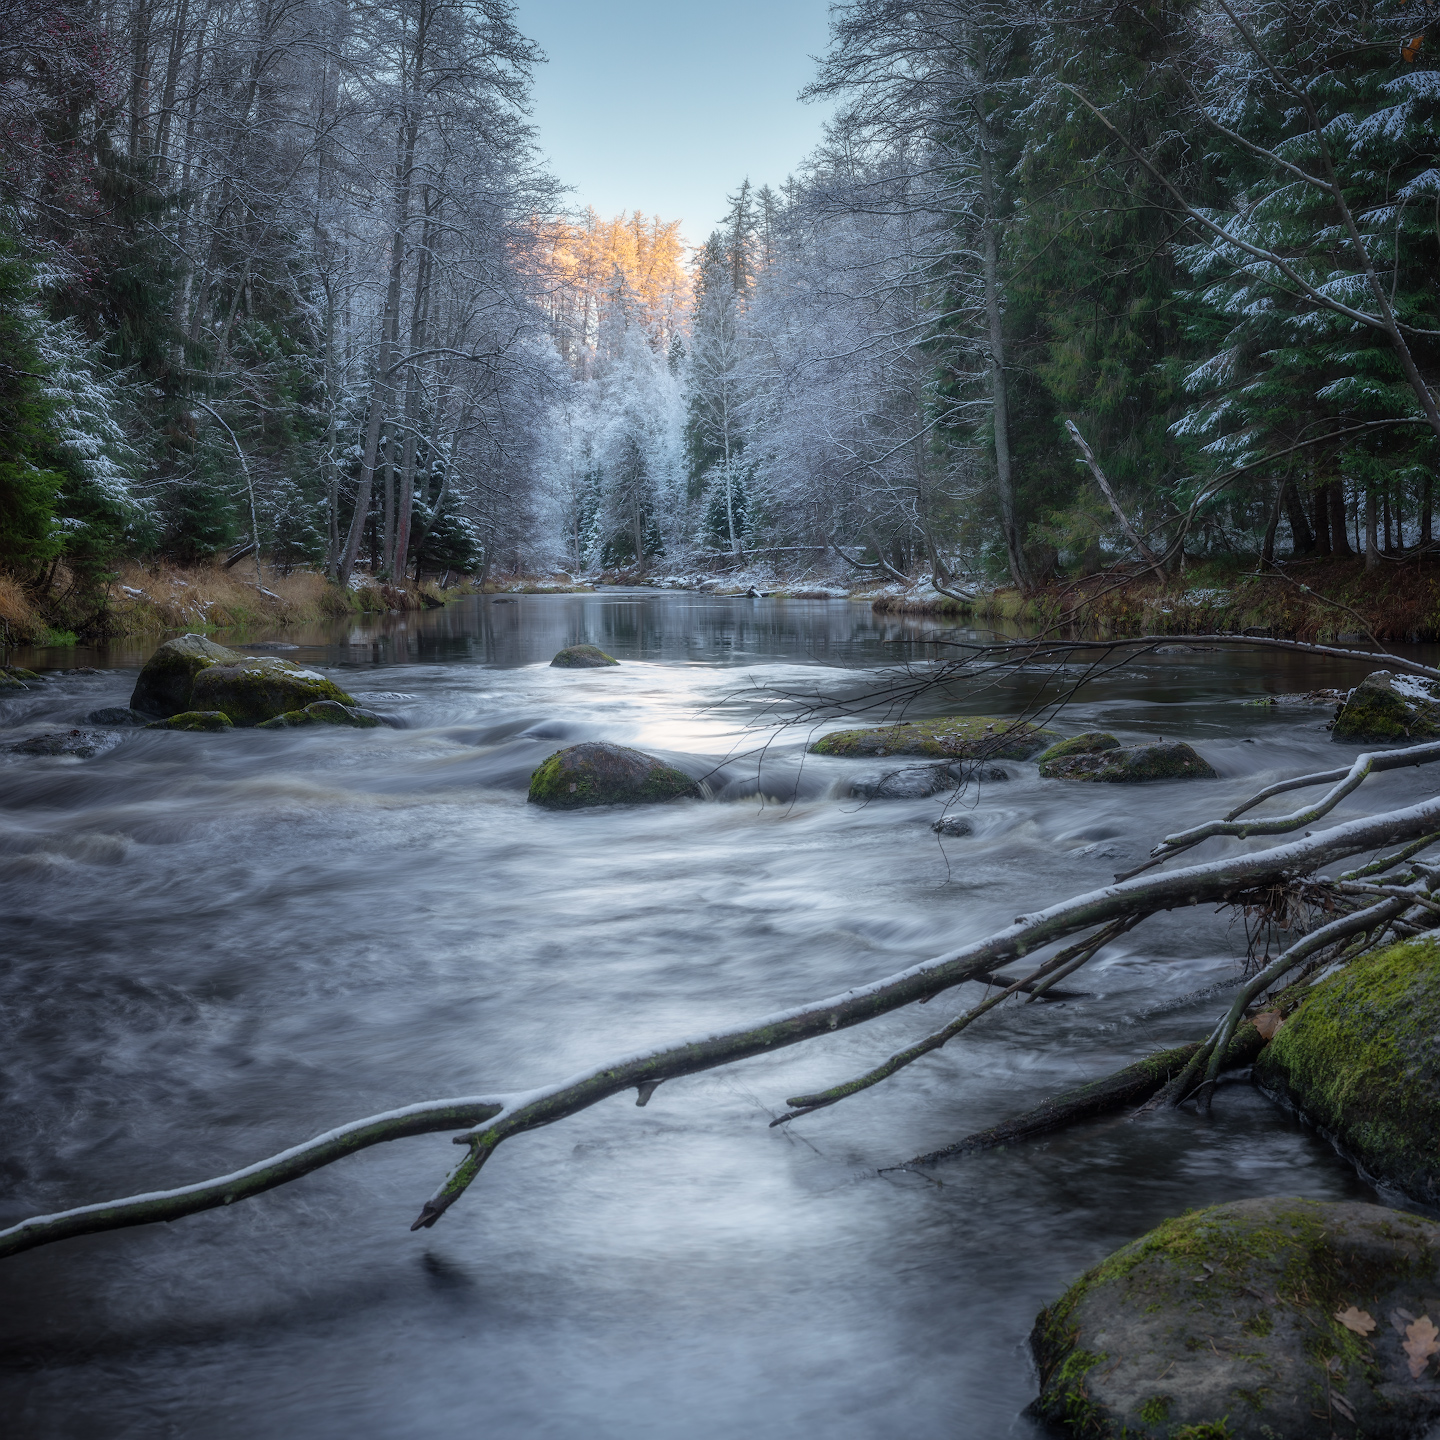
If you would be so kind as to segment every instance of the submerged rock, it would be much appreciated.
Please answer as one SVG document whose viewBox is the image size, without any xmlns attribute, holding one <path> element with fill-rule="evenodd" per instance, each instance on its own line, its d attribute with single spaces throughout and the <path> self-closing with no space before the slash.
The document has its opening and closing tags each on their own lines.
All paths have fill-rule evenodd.
<svg viewBox="0 0 1440 1440">
<path fill-rule="evenodd" d="M 220 731 L 233 728 L 232 722 L 225 713 L 217 711 L 187 711 L 150 724 L 145 728 L 178 731 Z"/>
<path fill-rule="evenodd" d="M 1368 676 L 1353 689 L 1339 710 L 1332 726 L 1332 739 L 1345 741 L 1380 742 L 1430 738 L 1440 735 L 1440 685 L 1418 678 L 1379 670 Z"/>
<path fill-rule="evenodd" d="M 239 657 L 236 663 L 212 666 L 196 675 L 190 700 L 194 709 L 223 711 L 236 726 L 251 727 L 289 712 L 302 710 L 315 701 L 334 701 L 344 706 L 353 706 L 353 698 L 318 672 L 301 668 L 289 661 L 274 657 Z"/>
<path fill-rule="evenodd" d="M 91 712 L 84 718 L 87 724 L 111 728 L 143 726 L 150 722 L 151 717 L 129 707 L 105 707 Z"/>
<path fill-rule="evenodd" d="M 110 732 L 75 728 L 68 731 L 54 732 L 33 736 L 9 747 L 13 753 L 42 756 L 70 756 L 80 758 L 89 758 L 113 748 L 119 741 L 119 737 Z"/>
<path fill-rule="evenodd" d="M 532 774 L 527 801 L 551 808 L 564 809 L 613 804 L 655 803 L 681 797 L 699 797 L 698 784 L 682 771 L 640 751 L 606 742 L 584 742 L 553 754 Z"/>
<path fill-rule="evenodd" d="M 940 764 L 912 766 L 865 775 L 851 779 L 850 786 L 853 796 L 869 799 L 921 799 L 955 789 L 958 782 L 948 766 Z"/>
<path fill-rule="evenodd" d="M 131 708 L 155 716 L 167 716 L 188 710 L 191 706 L 193 685 L 197 675 L 209 667 L 238 663 L 245 657 L 198 634 L 189 634 L 162 644 L 143 667 L 131 697 Z"/>
<path fill-rule="evenodd" d="M 931 826 L 932 831 L 943 836 L 957 838 L 974 834 L 974 825 L 971 819 L 963 815 L 947 815 L 935 821 Z"/>
<path fill-rule="evenodd" d="M 263 722 L 255 728 L 281 728 L 317 725 L 335 725 L 356 728 L 374 728 L 384 723 L 381 717 L 361 708 L 327 700 L 314 702 L 299 710 L 286 712 L 275 718 Z"/>
<path fill-rule="evenodd" d="M 1120 749 L 1120 741 L 1106 732 L 1087 732 L 1062 740 L 1051 746 L 1035 758 L 1042 768 L 1050 762 L 1075 754 L 1091 754 Z"/>
<path fill-rule="evenodd" d="M 596 646 L 588 644 L 580 644 L 564 648 L 557 653 L 550 663 L 552 667 L 567 668 L 597 668 L 620 665 L 619 661 L 610 656 Z"/>
<path fill-rule="evenodd" d="M 1136 783 L 1183 778 L 1217 778 L 1214 769 L 1185 742 L 1162 742 L 1151 744 L 1068 754 L 1040 765 L 1040 774 L 1048 778 L 1113 783 Z"/>
<path fill-rule="evenodd" d="M 1055 1305 L 1041 1312 L 1031 1338 L 1043 1382 L 1035 1410 L 1079 1437 L 1209 1440 L 1329 1440 L 1334 1435 L 1363 1435 L 1366 1440 L 1411 1440 L 1440 1414 L 1440 1374 L 1424 1339 L 1440 1326 L 1440 1224 L 1376 1205 L 1265 1197 L 1216 1206 L 1169 1221 L 1113 1254 L 1075 1283 Z"/>
<path fill-rule="evenodd" d="M 947 717 L 938 719 L 908 722 L 872 729 L 836 730 L 810 745 L 811 753 L 830 756 L 881 757 L 888 755 L 915 755 L 950 760 L 954 759 L 1021 760 L 1031 756 L 1060 738 L 1056 732 L 1036 727 L 1026 722 L 983 717 Z"/>
<path fill-rule="evenodd" d="M 1440 1208 L 1440 999 L 1440 949 L 1428 939 L 1394 945 L 1362 957 L 1311 988 L 1299 1010 L 1284 1022 L 1257 1062 L 1255 1078 L 1267 1090 L 1296 1107 L 1352 1159 L 1369 1179 L 1392 1187 L 1429 1206 Z"/>
</svg>

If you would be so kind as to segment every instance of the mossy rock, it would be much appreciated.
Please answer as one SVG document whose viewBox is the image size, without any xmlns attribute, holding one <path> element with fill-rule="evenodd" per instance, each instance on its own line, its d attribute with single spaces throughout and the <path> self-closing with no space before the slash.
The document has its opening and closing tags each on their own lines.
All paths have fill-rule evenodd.
<svg viewBox="0 0 1440 1440">
<path fill-rule="evenodd" d="M 698 798 L 700 792 L 696 782 L 683 772 L 643 752 L 604 742 L 584 742 L 553 754 L 531 775 L 528 802 L 556 809 L 572 809 L 604 805 L 656 803 L 682 797 Z"/>
<path fill-rule="evenodd" d="M 1329 1203 L 1288 1197 L 1245 1200 L 1201 1210 L 1165 1222 L 1093 1268 L 1039 1316 L 1031 1340 L 1043 1383 L 1034 1410 L 1075 1436 L 1137 1440 L 1330 1440 L 1331 1435 L 1364 1436 L 1366 1440 L 1409 1440 L 1440 1414 L 1440 1376 L 1433 1356 L 1414 1379 L 1403 1348 L 1405 1326 L 1426 1315 L 1440 1325 L 1440 1224 L 1363 1202 Z M 1336 1320 L 1353 1307 L 1376 1323 L 1365 1337 Z"/>
<path fill-rule="evenodd" d="M 32 684 L 45 682 L 45 677 L 32 670 L 23 667 L 7 665 L 0 669 L 0 679 L 27 687 Z"/>
<path fill-rule="evenodd" d="M 223 711 L 236 726 L 251 727 L 289 712 L 300 711 L 316 701 L 333 701 L 348 707 L 355 705 L 353 698 L 317 671 L 302 669 L 286 659 L 267 657 L 241 657 L 237 663 L 213 666 L 197 674 L 192 691 L 192 708 Z"/>
<path fill-rule="evenodd" d="M 203 635 L 189 634 L 162 644 L 143 667 L 131 697 L 130 707 L 150 715 L 168 716 L 192 709 L 193 681 L 202 670 L 218 665 L 231 665 L 243 660 L 243 656 L 211 641 Z"/>
<path fill-rule="evenodd" d="M 120 741 L 112 731 L 76 729 L 33 736 L 9 747 L 13 753 L 40 756 L 65 756 L 77 758 L 91 758 L 112 748 Z"/>
<path fill-rule="evenodd" d="M 233 728 L 233 723 L 225 713 L 217 711 L 187 711 L 147 725 L 146 728 L 179 731 L 221 731 Z"/>
<path fill-rule="evenodd" d="M 565 668 L 598 668 L 620 665 L 619 661 L 610 656 L 596 646 L 589 644 L 580 644 L 564 648 L 557 653 L 550 663 L 552 667 Z"/>
<path fill-rule="evenodd" d="M 322 725 L 341 726 L 355 728 L 374 728 L 383 723 L 378 717 L 362 709 L 327 700 L 314 702 L 299 710 L 287 712 L 275 718 L 263 722 L 256 727 L 265 729 L 288 728 Z"/>
<path fill-rule="evenodd" d="M 29 688 L 23 681 L 5 671 L 0 671 L 0 692 L 11 691 L 23 691 Z"/>
<path fill-rule="evenodd" d="M 1189 778 L 1216 778 L 1216 771 L 1190 746 L 1181 741 L 1150 744 L 1069 754 L 1040 764 L 1040 774 L 1047 778 L 1108 783 L 1136 783 Z"/>
<path fill-rule="evenodd" d="M 1052 761 L 1074 754 L 1091 754 L 1120 749 L 1119 739 L 1105 732 L 1086 732 L 1055 743 L 1036 757 L 1038 765 L 1043 766 Z"/>
<path fill-rule="evenodd" d="M 1331 731 L 1334 740 L 1371 743 L 1433 738 L 1440 734 L 1440 687 L 1419 678 L 1378 671 L 1368 676 L 1352 690 L 1338 712 Z"/>
<path fill-rule="evenodd" d="M 1061 738 L 1057 733 L 1022 721 L 966 716 L 908 722 L 872 729 L 852 729 L 833 732 L 812 743 L 809 752 L 821 755 L 870 758 L 875 757 L 913 755 L 942 759 L 1024 760 Z"/>
<path fill-rule="evenodd" d="M 1256 1079 L 1268 1090 L 1292 1104 L 1338 1144 L 1367 1176 L 1431 1207 L 1440 1208 L 1440 968 L 1440 950 L 1430 939 L 1397 944 L 1363 957 L 1311 988 L 1301 1009 L 1284 1023 L 1256 1064 Z"/>
</svg>

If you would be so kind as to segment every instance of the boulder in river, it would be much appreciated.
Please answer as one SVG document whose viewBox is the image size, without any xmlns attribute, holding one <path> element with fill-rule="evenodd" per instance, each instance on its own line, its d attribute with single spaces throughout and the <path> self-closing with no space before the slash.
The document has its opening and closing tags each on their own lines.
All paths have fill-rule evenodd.
<svg viewBox="0 0 1440 1440">
<path fill-rule="evenodd" d="M 974 833 L 974 825 L 972 820 L 964 814 L 942 816 L 931 825 L 931 830 L 942 836 L 956 838 L 969 836 Z"/>
<path fill-rule="evenodd" d="M 45 677 L 27 668 L 7 665 L 0 668 L 0 690 L 17 688 L 26 689 L 44 682 Z"/>
<path fill-rule="evenodd" d="M 896 768 L 852 778 L 850 784 L 852 795 L 866 799 L 921 799 L 955 789 L 958 783 L 948 766 L 940 763 Z"/>
<path fill-rule="evenodd" d="M 656 803 L 682 797 L 699 797 L 697 782 L 680 770 L 642 752 L 606 742 L 584 742 L 552 754 L 531 776 L 528 802 L 556 809 L 569 809 L 614 804 Z"/>
<path fill-rule="evenodd" d="M 1035 1410 L 1076 1436 L 1146 1440 L 1320 1440 L 1361 1434 L 1367 1440 L 1411 1440 L 1439 1415 L 1440 1225 L 1414 1215 L 1359 1202 L 1329 1203 L 1287 1197 L 1250 1199 L 1200 1210 L 1169 1221 L 1116 1252 L 1076 1282 L 1056 1304 L 1041 1312 L 1031 1339 L 1043 1382 Z"/>
<path fill-rule="evenodd" d="M 196 732 L 205 731 L 221 731 L 233 728 L 233 724 L 227 715 L 218 711 L 187 711 L 149 724 L 146 728 L 153 729 Z"/>
<path fill-rule="evenodd" d="M 1300 1111 L 1373 1181 L 1398 1189 L 1414 1200 L 1440 1210 L 1440 970 L 1440 950 L 1428 939 L 1393 945 L 1361 957 L 1311 988 L 1299 1010 L 1284 1021 L 1256 1063 L 1255 1078 L 1264 1088 Z"/>
<path fill-rule="evenodd" d="M 872 729 L 851 729 L 832 732 L 810 745 L 810 752 L 822 755 L 871 758 L 892 755 L 914 755 L 942 759 L 1024 760 L 1061 738 L 1057 733 L 1025 722 L 987 717 L 961 716 L 899 723 Z"/>
<path fill-rule="evenodd" d="M 235 664 L 245 657 L 198 634 L 188 634 L 162 644 L 143 667 L 131 697 L 131 708 L 155 716 L 168 716 L 191 709 L 193 684 L 198 673 L 213 666 Z"/>
<path fill-rule="evenodd" d="M 149 723 L 152 717 L 128 707 L 106 707 L 90 712 L 85 718 L 85 723 L 106 728 L 120 728 L 143 726 Z"/>
<path fill-rule="evenodd" d="M 354 706 L 353 698 L 321 674 L 277 657 L 238 657 L 236 662 L 208 667 L 196 676 L 191 694 L 191 708 L 223 711 L 236 726 L 251 727 L 289 712 L 302 710 L 314 701 L 335 701 L 344 706 Z"/>
<path fill-rule="evenodd" d="M 1338 712 L 1331 729 L 1332 739 L 1370 743 L 1432 738 L 1440 734 L 1440 686 L 1420 678 L 1378 670 L 1369 675 L 1352 690 Z"/>
<path fill-rule="evenodd" d="M 9 747 L 13 753 L 43 756 L 69 756 L 79 758 L 91 758 L 112 748 L 118 743 L 119 737 L 110 732 L 75 728 L 67 731 L 53 732 L 33 736 Z"/>
<path fill-rule="evenodd" d="M 579 644 L 566 647 L 558 651 L 550 663 L 552 667 L 565 668 L 600 668 L 620 665 L 619 661 L 610 656 L 598 647 L 590 644 Z"/>
<path fill-rule="evenodd" d="M 1184 778 L 1217 778 L 1214 769 L 1185 742 L 1160 742 L 1150 744 L 1068 754 L 1040 765 L 1040 774 L 1048 778 L 1113 783 L 1135 783 Z"/>
<path fill-rule="evenodd" d="M 315 701 L 299 710 L 286 712 L 275 718 L 263 722 L 255 728 L 267 729 L 328 725 L 344 726 L 354 728 L 375 728 L 383 723 L 382 718 L 366 710 L 329 700 Z"/>
<path fill-rule="evenodd" d="M 1091 754 L 1120 749 L 1119 739 L 1105 732 L 1086 732 L 1056 742 L 1036 757 L 1038 763 L 1042 768 L 1050 762 L 1075 754 Z"/>
</svg>

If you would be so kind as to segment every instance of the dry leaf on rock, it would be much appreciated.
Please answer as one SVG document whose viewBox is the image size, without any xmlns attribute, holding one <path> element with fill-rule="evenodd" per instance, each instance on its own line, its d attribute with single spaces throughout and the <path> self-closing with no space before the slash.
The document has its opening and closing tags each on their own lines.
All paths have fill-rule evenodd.
<svg viewBox="0 0 1440 1440">
<path fill-rule="evenodd" d="M 1346 1310 L 1335 1312 L 1334 1319 L 1351 1331 L 1362 1336 L 1368 1336 L 1376 1327 L 1377 1321 L 1368 1313 L 1351 1304 Z"/>
<path fill-rule="evenodd" d="M 1257 1030 L 1263 1039 L 1267 1041 L 1271 1040 L 1283 1023 L 1283 1017 L 1278 1010 L 1270 1010 L 1255 1016 L 1253 1022 Z"/>
<path fill-rule="evenodd" d="M 1407 1326 L 1402 1347 L 1408 1358 L 1411 1378 L 1419 1378 L 1424 1371 L 1430 1356 L 1440 1351 L 1440 1332 L 1426 1314 Z"/>
</svg>

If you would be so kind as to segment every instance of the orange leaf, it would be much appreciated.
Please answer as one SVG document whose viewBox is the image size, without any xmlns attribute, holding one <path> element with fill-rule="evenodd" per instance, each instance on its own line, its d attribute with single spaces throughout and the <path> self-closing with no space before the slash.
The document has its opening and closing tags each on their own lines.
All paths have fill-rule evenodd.
<svg viewBox="0 0 1440 1440">
<path fill-rule="evenodd" d="M 1440 1332 L 1428 1316 L 1423 1316 L 1406 1327 L 1406 1338 L 1401 1347 L 1408 1357 L 1410 1374 L 1413 1379 L 1418 1379 L 1425 1370 L 1429 1357 L 1440 1350 Z"/>
<path fill-rule="evenodd" d="M 1346 1309 L 1335 1313 L 1334 1319 L 1351 1331 L 1362 1336 L 1368 1336 L 1376 1327 L 1377 1321 L 1369 1314 L 1352 1305 Z"/>
<path fill-rule="evenodd" d="M 1267 1041 L 1271 1040 L 1283 1023 L 1283 1017 L 1279 1011 L 1271 1010 L 1262 1013 L 1254 1017 L 1253 1023 L 1263 1039 Z"/>
</svg>

